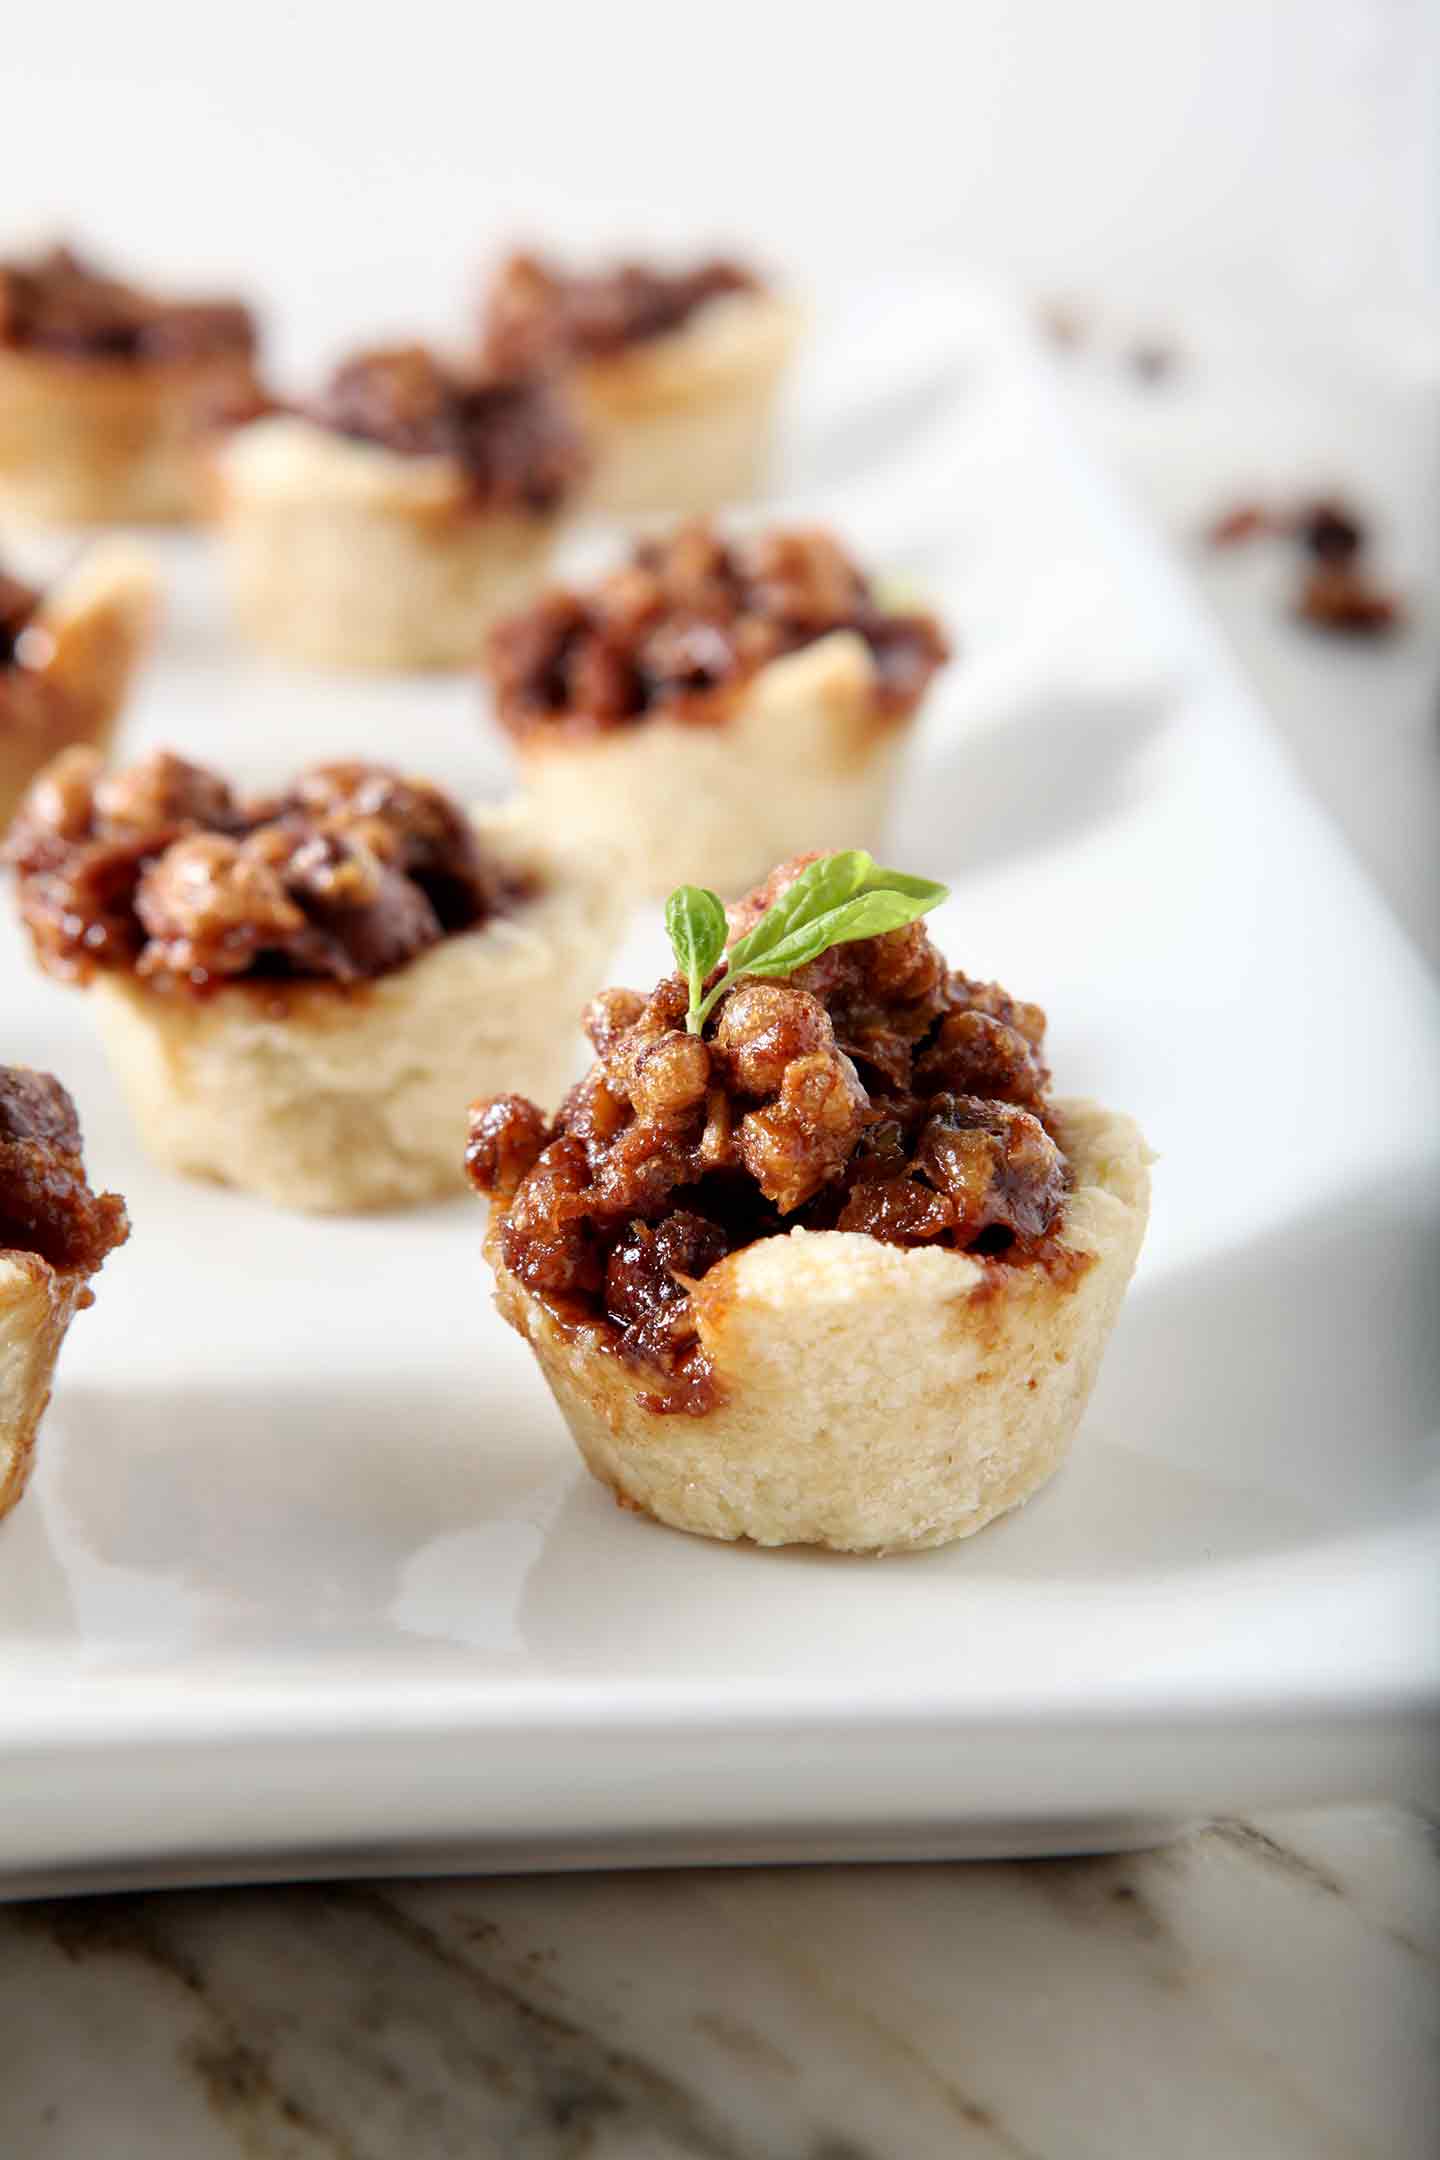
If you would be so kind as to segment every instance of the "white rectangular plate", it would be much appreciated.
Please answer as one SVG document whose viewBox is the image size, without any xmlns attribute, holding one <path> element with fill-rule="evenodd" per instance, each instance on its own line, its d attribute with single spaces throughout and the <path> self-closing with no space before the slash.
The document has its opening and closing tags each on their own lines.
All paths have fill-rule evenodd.
<svg viewBox="0 0 1440 2160">
<path fill-rule="evenodd" d="M 158 1173 L 143 1160 L 92 1040 L 83 997 L 36 979 L 8 916 L 0 933 L 0 1056 L 57 1070 L 80 1100 L 93 1175 L 127 1194 L 135 1228 L 68 1342 L 33 1492 L 0 1533 L 0 1882 L 11 1889 L 305 1872 L 652 1860 L 1035 1851 L 1140 1841 L 1209 1811 L 1415 1789 L 1436 1696 L 1436 1013 L 1433 986 L 1284 763 L 1166 566 L 1076 455 L 1020 335 L 996 311 L 939 292 L 870 293 L 818 343 L 792 433 L 793 498 L 937 593 L 962 646 L 912 765 L 892 854 L 954 883 L 936 932 L 956 963 L 1047 1005 L 1058 1085 L 1135 1111 L 1159 1153 L 1151 1240 L 1070 1467 L 1023 1512 L 952 1550 L 882 1563 L 707 1545 L 624 1515 L 583 1475 L 527 1352 L 491 1312 L 477 1202 L 380 1220 L 306 1221 Z M 504 773 L 470 685 L 291 677 L 228 643 L 199 546 L 173 542 L 171 627 L 126 745 L 166 741 L 261 780 L 323 753 L 384 755 L 480 793 Z M 654 920 L 637 924 L 613 978 L 648 983 L 662 961 Z"/>
</svg>

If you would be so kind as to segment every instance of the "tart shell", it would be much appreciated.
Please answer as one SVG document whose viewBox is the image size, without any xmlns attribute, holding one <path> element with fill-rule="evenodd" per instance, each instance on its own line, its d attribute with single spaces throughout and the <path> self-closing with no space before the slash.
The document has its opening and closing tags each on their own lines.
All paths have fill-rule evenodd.
<svg viewBox="0 0 1440 2160">
<path fill-rule="evenodd" d="M 257 643 L 291 660 L 332 669 L 451 669 L 478 661 L 491 622 L 527 599 L 542 582 L 565 516 L 559 511 L 531 516 L 478 506 L 460 467 L 445 457 L 406 457 L 378 445 L 345 439 L 303 418 L 276 415 L 239 428 L 216 454 L 211 495 L 232 611 L 241 629 Z"/>
<path fill-rule="evenodd" d="M 148 559 L 136 549 L 119 543 L 97 546 L 77 570 L 46 593 L 29 626 L 41 636 L 45 656 L 25 669 L 28 680 L 9 711 L 0 686 L 0 834 L 6 828 L 34 774 L 63 749 L 82 743 L 105 750 L 137 669 L 152 639 L 157 612 L 157 580 Z"/>
<path fill-rule="evenodd" d="M 181 522 L 198 514 L 205 417 L 229 397 L 249 392 L 253 382 L 252 364 L 244 355 L 136 363 L 0 349 L 0 504 L 33 519 L 56 523 Z"/>
<path fill-rule="evenodd" d="M 567 1085 L 577 1058 L 573 1016 L 600 981 L 619 918 L 613 867 L 597 858 L 554 851 L 531 836 L 513 813 L 499 812 L 475 820 L 488 849 L 509 869 L 538 877 L 541 889 L 514 913 L 445 939 L 400 969 L 353 987 L 314 981 L 232 983 L 200 996 L 160 989 L 132 974 L 97 974 L 90 986 L 109 1059 L 150 1154 L 168 1168 L 256 1193 L 281 1207 L 308 1212 L 364 1211 L 411 1205 L 462 1191 L 467 1103 L 478 1092 L 515 1088 L 551 1100 Z"/>
<path fill-rule="evenodd" d="M 85 1295 L 86 1277 L 82 1270 L 58 1269 L 32 1251 L 0 1250 L 0 1519 L 21 1499 L 33 1466 L 38 1429 L 50 1397 L 57 1360 L 69 1323 Z"/>
<path fill-rule="evenodd" d="M 777 860 L 833 847 L 838 833 L 847 846 L 877 846 L 883 834 L 901 753 L 913 716 L 887 714 L 879 704 L 877 673 L 865 640 L 853 631 L 838 631 L 766 665 L 714 719 L 687 720 L 658 713 L 628 726 L 585 731 L 540 723 L 517 739 L 516 750 L 526 797 L 545 826 L 605 843 L 618 851 L 636 890 L 664 894 L 680 883 L 700 882 L 731 898 L 757 882 Z"/>
<path fill-rule="evenodd" d="M 636 345 L 613 356 L 581 362 L 575 370 L 575 390 L 599 456 L 593 498 L 594 508 L 611 515 L 703 515 L 762 493 L 767 482 L 776 397 L 799 335 L 802 317 L 793 306 L 770 297 L 735 295 L 713 300 L 681 329 Z"/>
<path fill-rule="evenodd" d="M 700 1338 L 712 1360 L 724 1400 L 698 1418 L 644 1407 L 644 1374 L 564 1328 L 503 1264 L 493 1233 L 488 1243 L 501 1314 L 528 1339 L 587 1466 L 624 1504 L 674 1527 L 718 1539 L 878 1553 L 937 1546 L 969 1536 L 1034 1493 L 1059 1467 L 1083 1412 L 1143 1238 L 1148 1210 L 1148 1151 L 1133 1121 L 1090 1102 L 1056 1103 L 1056 1126 L 1076 1175 L 1058 1233 L 1063 1253 L 1086 1258 L 1075 1268 L 987 1263 L 947 1249 L 897 1248 L 856 1233 L 796 1231 L 752 1243 L 711 1269 L 692 1291 Z"/>
</svg>

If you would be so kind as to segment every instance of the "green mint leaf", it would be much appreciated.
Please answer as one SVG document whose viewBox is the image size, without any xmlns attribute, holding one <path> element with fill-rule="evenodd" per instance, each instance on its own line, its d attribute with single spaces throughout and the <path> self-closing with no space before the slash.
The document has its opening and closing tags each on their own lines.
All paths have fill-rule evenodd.
<svg viewBox="0 0 1440 2160">
<path fill-rule="evenodd" d="M 883 935 L 918 919 L 948 897 L 947 888 L 937 883 L 879 867 L 865 851 L 854 850 L 819 859 L 800 875 L 748 935 L 729 950 L 726 973 L 696 1007 L 693 998 L 689 1024 L 693 1032 L 701 1028 L 721 997 L 742 977 L 777 979 L 797 971 L 835 945 Z"/>
<path fill-rule="evenodd" d="M 879 936 L 909 924 L 937 901 L 889 889 L 864 891 L 810 921 L 800 923 L 741 970 L 731 962 L 730 979 L 740 973 L 767 977 L 788 975 L 838 944 Z"/>
<path fill-rule="evenodd" d="M 893 870 L 876 868 L 866 882 L 864 891 L 884 891 L 898 893 L 924 902 L 924 906 L 916 911 L 919 915 L 940 904 L 948 897 L 948 888 L 938 883 Z"/>
<path fill-rule="evenodd" d="M 810 920 L 834 909 L 864 889 L 867 878 L 877 869 L 869 853 L 863 850 L 846 850 L 817 858 L 797 876 L 755 926 L 731 948 L 729 958 L 731 973 L 748 966 L 755 957 L 769 950 L 802 921 Z"/>
<path fill-rule="evenodd" d="M 704 981 L 724 952 L 727 925 L 723 904 L 712 890 L 685 885 L 672 892 L 666 904 L 665 922 L 678 967 L 688 980 L 690 999 L 687 1025 L 690 1032 L 698 1032 Z"/>
</svg>

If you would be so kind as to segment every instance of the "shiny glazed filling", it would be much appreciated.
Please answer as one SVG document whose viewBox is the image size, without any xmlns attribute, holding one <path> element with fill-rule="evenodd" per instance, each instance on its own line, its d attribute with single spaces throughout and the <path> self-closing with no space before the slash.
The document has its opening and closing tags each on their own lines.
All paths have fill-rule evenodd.
<svg viewBox="0 0 1440 2160">
<path fill-rule="evenodd" d="M 65 246 L 31 261 L 0 264 L 0 344 L 71 358 L 99 358 L 129 362 L 195 360 L 223 356 L 248 358 L 256 347 L 256 328 L 248 308 L 233 300 L 180 301 L 156 297 L 101 272 Z"/>
<path fill-rule="evenodd" d="M 686 1033 L 687 985 L 669 976 L 650 994 L 610 989 L 593 1000 L 584 1023 L 597 1058 L 553 1120 L 527 1099 L 501 1095 L 473 1106 L 467 1163 L 473 1183 L 497 1202 L 491 1233 L 504 1266 L 567 1328 L 636 1368 L 648 1408 L 702 1414 L 723 1397 L 697 1331 L 690 1285 L 732 1251 L 795 1227 L 860 1232 L 901 1247 L 930 1245 L 967 1253 L 993 1266 L 1045 1265 L 1063 1280 L 1085 1265 L 1055 1239 L 1071 1175 L 1048 1114 L 1043 1012 L 947 966 L 920 921 L 886 935 L 833 948 L 784 981 L 742 980 L 717 1004 L 702 1035 Z M 730 913 L 731 941 L 749 929 L 810 857 L 784 866 Z"/>
<path fill-rule="evenodd" d="M 123 1201 L 117 1195 L 93 1193 L 85 1176 L 78 1116 L 68 1092 L 52 1076 L 28 1068 L 0 1066 L 0 1251 L 32 1252 L 54 1267 L 89 1274 L 98 1269 L 108 1253 L 128 1238 L 129 1226 Z"/>
<path fill-rule="evenodd" d="M 535 375 L 466 372 L 447 366 L 422 345 L 410 345 L 363 352 L 341 363 L 306 416 L 337 434 L 378 445 L 404 456 L 444 456 L 461 466 L 472 494 L 487 505 L 538 514 L 554 510 L 578 485 L 589 469 L 589 458 L 575 420 L 560 393 Z"/>
<path fill-rule="evenodd" d="M 502 722 L 516 737 L 543 730 L 585 734 L 635 725 L 656 714 L 702 722 L 723 719 L 733 694 L 765 664 L 840 630 L 863 637 L 877 669 L 879 708 L 897 719 L 912 710 L 950 651 L 942 628 L 930 614 L 889 612 L 878 605 L 867 579 L 832 535 L 820 530 L 778 530 L 729 541 L 705 523 L 638 543 L 628 561 L 585 593 L 557 587 L 495 627 L 488 642 L 486 667 Z"/>
<path fill-rule="evenodd" d="M 283 795 L 241 799 L 220 776 L 163 750 L 109 775 L 94 750 L 75 748 L 56 758 L 34 781 L 11 828 L 5 858 L 18 870 L 20 910 L 40 962 L 50 973 L 84 981 L 97 970 L 131 971 L 163 988 L 201 993 L 238 980 L 320 979 L 348 985 L 393 971 L 451 934 L 471 930 L 528 896 L 486 856 L 469 818 L 435 786 L 359 760 L 322 765 L 304 771 Z"/>
<path fill-rule="evenodd" d="M 668 273 L 633 261 L 591 275 L 568 273 L 536 255 L 516 252 L 501 267 L 487 297 L 481 326 L 482 348 L 488 364 L 505 370 L 555 367 L 571 361 L 615 356 L 632 346 L 682 328 L 705 304 L 724 296 L 761 293 L 766 289 L 753 271 L 725 259 L 712 259 L 686 271 Z"/>
</svg>

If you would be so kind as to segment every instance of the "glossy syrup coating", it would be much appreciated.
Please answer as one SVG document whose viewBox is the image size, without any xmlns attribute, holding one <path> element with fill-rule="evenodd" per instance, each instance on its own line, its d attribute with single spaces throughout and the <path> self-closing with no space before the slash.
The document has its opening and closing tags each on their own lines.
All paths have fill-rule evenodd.
<svg viewBox="0 0 1440 2160">
<path fill-rule="evenodd" d="M 844 629 L 864 638 L 875 664 L 880 706 L 897 719 L 913 709 L 950 650 L 938 621 L 929 614 L 889 612 L 878 603 L 867 579 L 833 535 L 820 529 L 777 529 L 737 540 L 699 522 L 639 543 L 625 563 L 586 592 L 556 587 L 491 632 L 486 663 L 501 720 L 517 736 L 543 727 L 585 733 L 633 725 L 658 712 L 698 721 L 724 719 L 727 698 L 767 663 Z"/>
<path fill-rule="evenodd" d="M 470 820 L 439 789 L 386 768 L 351 760 L 311 768 L 276 798 L 244 800 L 218 775 L 163 750 L 107 775 L 97 752 L 76 748 L 56 759 L 34 782 L 12 827 L 5 854 L 19 873 L 20 911 L 40 961 L 51 973 L 83 981 L 98 969 L 130 969 L 158 985 L 198 994 L 239 979 L 319 978 L 350 984 L 388 973 L 453 933 L 474 928 L 523 897 L 486 857 Z"/>
</svg>

